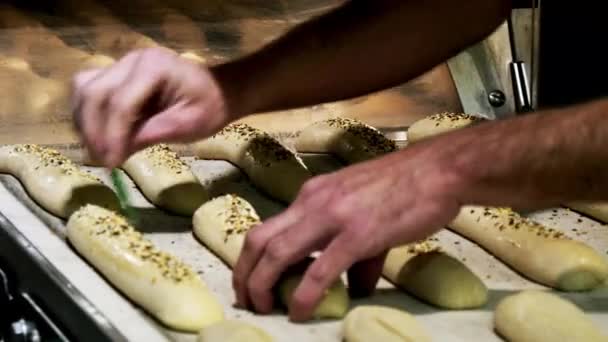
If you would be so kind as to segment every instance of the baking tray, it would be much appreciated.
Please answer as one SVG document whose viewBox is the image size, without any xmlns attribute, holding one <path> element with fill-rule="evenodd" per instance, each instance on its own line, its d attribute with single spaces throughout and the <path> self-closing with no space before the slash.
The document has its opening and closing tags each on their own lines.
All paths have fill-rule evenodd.
<svg viewBox="0 0 608 342">
<path fill-rule="evenodd" d="M 78 256 L 65 240 L 65 223 L 41 209 L 29 198 L 18 181 L 10 175 L 0 175 L 0 210 L 35 248 L 61 273 L 68 283 L 83 294 L 96 308 L 128 341 L 195 341 L 194 335 L 175 332 L 167 329 L 124 297 Z M 196 270 L 225 307 L 226 317 L 250 322 L 264 329 L 279 341 L 341 341 L 341 320 L 325 320 L 302 323 L 289 322 L 284 312 L 279 309 L 269 315 L 258 315 L 233 307 L 234 295 L 231 286 L 231 272 L 216 256 L 201 245 L 192 234 L 191 219 L 170 215 L 153 207 L 141 194 L 130 180 L 125 176 L 130 190 L 130 197 L 140 214 L 140 228 L 144 234 L 161 248 L 181 258 Z M 480 248 L 460 236 L 445 230 L 436 235 L 444 250 L 460 259 L 482 278 L 490 290 L 489 302 L 482 308 L 474 310 L 442 310 L 426 304 L 396 289 L 388 282 L 381 280 L 375 294 L 369 298 L 352 300 L 352 306 L 374 304 L 400 308 L 415 315 L 436 341 L 501 341 L 492 328 L 493 311 L 497 302 L 506 295 L 522 289 L 540 289 L 544 287 L 526 280 Z M 236 193 L 248 199 L 265 218 L 281 211 L 285 207 L 255 189 L 237 168 L 223 161 L 196 160 L 184 158 L 191 166 L 196 175 L 212 194 Z M 526 215 L 591 245 L 604 254 L 608 250 L 608 227 L 568 209 L 555 208 Z M 558 293 L 578 303 L 608 335 L 608 286 L 603 286 L 594 291 L 585 293 Z M 337 161 L 327 155 L 303 155 L 306 164 L 316 173 L 323 173 L 341 167 Z M 86 167 L 110 186 L 109 171 L 99 168 Z"/>
</svg>

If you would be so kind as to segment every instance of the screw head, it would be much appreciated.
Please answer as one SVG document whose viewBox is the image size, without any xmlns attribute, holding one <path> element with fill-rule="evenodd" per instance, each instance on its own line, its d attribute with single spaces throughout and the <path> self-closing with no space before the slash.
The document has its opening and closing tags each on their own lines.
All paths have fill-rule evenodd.
<svg viewBox="0 0 608 342">
<path fill-rule="evenodd" d="M 490 104 L 494 107 L 499 107 L 505 104 L 506 100 L 506 96 L 505 95 L 502 91 L 498 90 L 492 90 L 488 95 L 488 100 Z"/>
</svg>

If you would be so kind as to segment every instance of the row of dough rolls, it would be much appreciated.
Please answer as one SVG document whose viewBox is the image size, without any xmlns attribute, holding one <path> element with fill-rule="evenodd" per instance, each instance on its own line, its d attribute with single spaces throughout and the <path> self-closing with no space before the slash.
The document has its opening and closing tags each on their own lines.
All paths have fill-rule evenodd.
<svg viewBox="0 0 608 342">
<path fill-rule="evenodd" d="M 67 220 L 67 239 L 78 253 L 82 256 L 112 284 L 131 300 L 168 327 L 189 332 L 198 332 L 201 328 L 223 319 L 223 308 L 196 273 L 179 259 L 162 251 L 145 238 L 118 213 L 120 207 L 115 192 L 96 177 L 82 169 L 56 150 L 36 145 L 0 145 L 0 173 L 12 174 L 21 182 L 29 196 L 41 207 L 53 215 Z M 174 191 L 187 195 L 193 191 L 196 195 L 183 198 L 191 203 L 202 203 L 199 188 L 194 185 L 187 168 L 182 164 L 162 166 L 157 162 L 175 162 L 174 156 L 161 146 L 151 148 L 134 157 L 127 168 L 141 187 L 157 203 L 173 209 L 189 208 L 178 202 L 170 202 L 180 195 L 163 195 Z M 169 175 L 179 169 L 186 175 L 181 178 Z"/>
<path fill-rule="evenodd" d="M 572 240 L 559 232 L 523 217 L 509 208 L 498 208 L 474 206 L 462 206 L 458 216 L 447 226 L 456 232 L 473 241 L 526 277 L 544 285 L 564 291 L 589 291 L 604 283 L 608 275 L 608 264 L 602 255 L 584 243 Z M 608 336 L 604 335 L 585 313 L 582 309 L 566 299 L 560 297 L 550 291 L 524 290 L 501 299 L 495 309 L 493 322 L 495 331 L 504 339 L 511 342 L 526 341 L 548 342 L 553 341 L 608 341 Z M 486 119 L 466 114 L 442 113 L 429 116 L 411 125 L 408 131 L 408 143 L 414 143 L 441 134 L 482 123 Z M 577 210 L 601 218 L 603 205 L 594 203 L 581 203 Z"/>
<path fill-rule="evenodd" d="M 387 255 L 383 268 L 383 276 L 398 287 L 426 302 L 441 308 L 456 309 L 473 308 L 483 306 L 487 300 L 487 289 L 479 277 L 459 261 L 441 250 L 438 243 L 428 240 L 409 244 L 391 249 Z M 331 154 L 347 164 L 363 162 L 397 150 L 395 142 L 387 138 L 375 128 L 357 120 L 339 117 L 316 122 L 307 127 L 298 134 L 296 141 L 297 152 L 320 153 Z"/>
<path fill-rule="evenodd" d="M 569 239 L 560 233 L 521 216 L 509 208 L 494 208 L 471 206 L 464 206 L 454 221 L 448 225 L 451 229 L 477 243 L 527 277 L 542 284 L 568 291 L 583 291 L 593 289 L 606 280 L 608 268 L 605 260 L 599 253 L 583 243 Z M 533 291 L 524 291 L 503 299 L 496 308 L 494 323 L 497 333 L 509 341 L 540 341 L 573 340 L 606 341 L 607 339 L 576 305 L 549 292 Z M 430 241 L 395 248 L 389 251 L 382 274 L 392 282 L 418 297 L 430 301 L 416 291 L 432 292 L 435 300 L 442 294 L 449 299 L 436 306 L 441 307 L 459 297 L 450 295 L 450 287 L 440 288 L 435 292 L 428 290 L 437 284 L 448 284 L 452 286 L 469 282 L 477 291 L 463 291 L 462 294 L 477 294 L 478 302 L 473 307 L 485 304 L 485 286 L 462 264 L 448 265 L 459 261 L 438 253 Z M 386 147 L 391 144 L 372 128 L 355 120 L 338 118 L 317 122 L 301 132 L 296 142 L 297 152 L 328 153 L 333 154 L 347 164 L 364 161 L 394 150 Z M 343 328 L 345 341 L 361 341 L 379 338 L 389 341 L 426 341 L 429 337 L 408 313 L 386 308 L 367 307 L 352 310 L 346 317 Z M 408 131 L 408 142 L 412 143 L 444 133 L 483 122 L 483 118 L 463 114 L 443 113 L 430 116 L 413 124 Z M 575 209 L 601 218 L 602 204 L 584 204 Z M 414 259 L 422 257 L 427 258 L 449 258 L 435 265 L 430 262 L 419 261 L 427 266 L 417 273 Z M 398 324 L 390 321 L 398 317 L 402 320 Z M 399 331 L 399 327 L 409 327 L 408 331 Z M 412 334 L 421 332 L 421 336 L 413 337 Z M 467 307 L 461 304 L 452 306 L 463 308 Z M 448 281 L 450 272 L 455 276 Z M 426 271 L 433 276 L 424 276 Z M 401 285 L 404 281 L 409 287 Z"/>
<path fill-rule="evenodd" d="M 454 220 L 447 226 L 451 229 L 476 243 L 526 277 L 544 285 L 566 291 L 585 291 L 594 289 L 608 278 L 608 263 L 602 255 L 584 243 L 570 239 L 562 233 L 544 226 L 539 223 L 523 217 L 509 208 L 496 208 L 464 205 Z M 413 144 L 441 134 L 483 123 L 485 119 L 463 113 L 440 113 L 422 119 L 410 126 L 408 133 L 408 143 Z"/>
</svg>

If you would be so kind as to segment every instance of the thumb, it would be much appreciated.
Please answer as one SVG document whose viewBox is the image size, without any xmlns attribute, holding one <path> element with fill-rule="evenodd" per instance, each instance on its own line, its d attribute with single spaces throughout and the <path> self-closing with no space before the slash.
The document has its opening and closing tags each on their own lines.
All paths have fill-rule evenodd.
<svg viewBox="0 0 608 342">
<path fill-rule="evenodd" d="M 387 252 L 383 252 L 382 254 L 372 258 L 363 260 L 356 263 L 348 270 L 348 282 L 350 295 L 354 298 L 370 296 L 374 291 L 378 281 L 382 273 L 382 271 Z"/>
</svg>

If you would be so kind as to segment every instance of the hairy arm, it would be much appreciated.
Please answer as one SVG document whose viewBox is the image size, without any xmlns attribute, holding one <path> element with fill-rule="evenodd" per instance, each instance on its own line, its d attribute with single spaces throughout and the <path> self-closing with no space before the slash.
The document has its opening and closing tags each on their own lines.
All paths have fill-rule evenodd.
<svg viewBox="0 0 608 342">
<path fill-rule="evenodd" d="M 213 71 L 223 88 L 234 94 L 234 110 L 240 115 L 310 105 L 358 96 L 397 85 L 421 74 L 487 36 L 506 18 L 510 9 L 510 0 L 477 0 L 463 1 L 441 0 L 387 0 L 365 1 L 351 1 L 329 13 L 296 27 L 285 35 L 256 53 L 217 67 Z"/>
<path fill-rule="evenodd" d="M 446 145 L 444 153 L 452 154 L 449 164 L 463 181 L 461 202 L 485 205 L 500 205 L 533 209 L 562 204 L 569 201 L 608 200 L 608 100 L 602 99 L 560 109 L 551 109 L 508 120 L 490 122 L 458 132 L 449 133 L 440 138 Z"/>
</svg>

